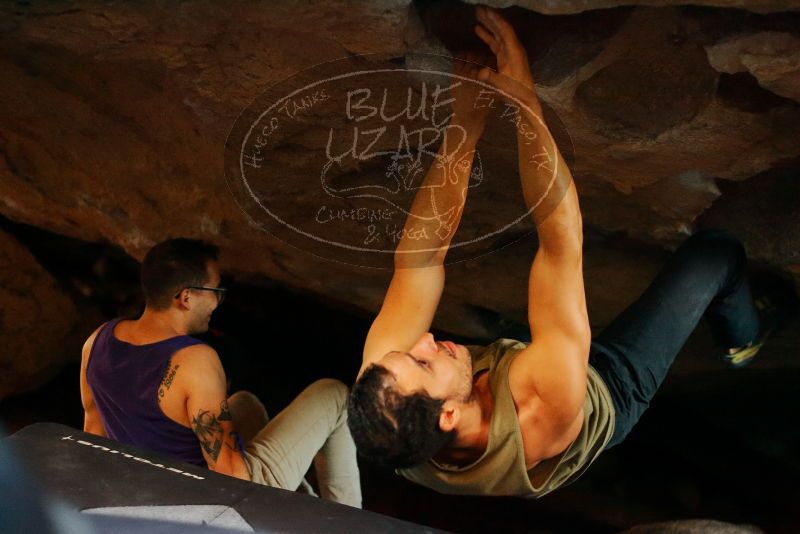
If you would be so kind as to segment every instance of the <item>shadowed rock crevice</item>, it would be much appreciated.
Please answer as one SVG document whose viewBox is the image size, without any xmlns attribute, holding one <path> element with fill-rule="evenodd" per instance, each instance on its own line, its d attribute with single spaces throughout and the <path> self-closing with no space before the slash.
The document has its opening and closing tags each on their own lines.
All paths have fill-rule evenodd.
<svg viewBox="0 0 800 534">
<path fill-rule="evenodd" d="M 74 356 L 65 348 L 70 347 L 70 337 L 78 321 L 77 308 L 69 296 L 56 281 L 12 235 L 0 228 L 0 306 L 0 400 L 14 393 L 32 390 L 38 387 L 57 374 L 61 367 Z"/>
<path fill-rule="evenodd" d="M 775 108 L 797 106 L 798 103 L 788 98 L 782 97 L 760 86 L 757 79 L 751 74 L 746 72 L 739 72 L 731 74 L 720 73 L 717 86 L 717 96 L 723 105 L 753 114 L 766 113 Z"/>
<path fill-rule="evenodd" d="M 519 7 L 512 6 L 503 10 L 504 15 L 511 21 L 520 40 L 524 45 L 540 86 L 556 86 L 603 51 L 609 40 L 625 22 L 632 12 L 631 8 L 606 9 L 587 12 L 579 16 L 545 15 Z M 456 0 L 418 0 L 413 4 L 418 13 L 425 36 L 453 53 L 468 49 L 479 49 L 485 45 L 474 34 L 473 29 L 476 23 L 473 6 Z M 412 52 L 418 44 L 412 41 L 410 45 Z"/>
</svg>

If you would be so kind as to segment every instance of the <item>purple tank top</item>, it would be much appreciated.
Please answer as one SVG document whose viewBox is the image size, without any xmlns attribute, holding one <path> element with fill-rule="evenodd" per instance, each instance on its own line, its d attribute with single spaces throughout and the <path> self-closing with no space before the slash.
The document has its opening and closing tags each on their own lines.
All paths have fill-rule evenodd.
<svg viewBox="0 0 800 534">
<path fill-rule="evenodd" d="M 157 401 L 157 391 L 172 355 L 179 350 L 203 342 L 188 336 L 178 336 L 151 344 L 135 345 L 117 339 L 112 332 L 121 319 L 115 319 L 103 326 L 96 336 L 90 355 L 86 373 L 86 378 L 108 437 L 117 441 L 174 457 L 182 461 L 206 467 L 198 439 L 192 430 L 183 426 L 164 415 Z"/>
</svg>

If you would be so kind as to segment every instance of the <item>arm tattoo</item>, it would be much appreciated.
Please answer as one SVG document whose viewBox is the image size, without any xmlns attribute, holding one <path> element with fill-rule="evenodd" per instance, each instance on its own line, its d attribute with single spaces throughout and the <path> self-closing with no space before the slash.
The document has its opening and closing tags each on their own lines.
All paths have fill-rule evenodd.
<svg viewBox="0 0 800 534">
<path fill-rule="evenodd" d="M 239 441 L 239 434 L 234 430 L 229 433 L 229 439 L 225 440 L 224 441 L 226 447 L 235 452 L 240 452 Z M 219 421 L 234 421 L 231 414 L 226 400 L 221 403 L 221 412 L 218 418 Z"/>
<path fill-rule="evenodd" d="M 176 364 L 173 368 L 172 364 L 171 359 L 166 369 L 160 385 L 158 389 L 158 393 L 157 400 L 159 404 L 164 396 L 166 392 L 171 386 L 175 377 L 177 371 L 179 367 L 179 364 Z"/>
<path fill-rule="evenodd" d="M 223 400 L 220 405 L 220 412 L 218 416 L 206 410 L 199 410 L 193 418 L 191 423 L 193 431 L 197 436 L 202 448 L 214 463 L 219 456 L 222 445 L 225 440 L 225 433 L 221 423 L 224 421 L 231 421 L 231 414 L 226 400 Z"/>
</svg>

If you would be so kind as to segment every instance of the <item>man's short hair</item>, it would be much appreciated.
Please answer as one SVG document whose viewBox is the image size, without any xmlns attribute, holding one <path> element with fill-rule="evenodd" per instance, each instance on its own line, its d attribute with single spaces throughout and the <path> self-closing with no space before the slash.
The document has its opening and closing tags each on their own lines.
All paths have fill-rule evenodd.
<svg viewBox="0 0 800 534">
<path fill-rule="evenodd" d="M 207 280 L 209 262 L 217 261 L 219 252 L 217 247 L 199 240 L 179 238 L 165 241 L 156 245 L 148 251 L 143 261 L 141 269 L 141 283 L 147 306 L 154 309 L 161 310 L 169 308 L 176 293 L 189 286 L 202 286 Z"/>
<path fill-rule="evenodd" d="M 393 375 L 385 367 L 374 364 L 368 367 L 351 390 L 348 406 L 348 424 L 359 454 L 377 464 L 393 468 L 409 468 L 425 462 L 449 444 L 455 438 L 455 431 L 441 431 L 439 420 L 444 400 L 434 398 L 423 392 L 416 392 L 410 395 L 403 395 L 392 387 Z"/>
</svg>

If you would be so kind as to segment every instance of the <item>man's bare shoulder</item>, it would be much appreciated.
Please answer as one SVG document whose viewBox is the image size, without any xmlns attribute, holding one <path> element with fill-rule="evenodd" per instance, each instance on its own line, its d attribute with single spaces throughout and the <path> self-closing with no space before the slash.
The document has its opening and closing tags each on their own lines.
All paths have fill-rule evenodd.
<svg viewBox="0 0 800 534">
<path fill-rule="evenodd" d="M 82 359 L 87 360 L 95 341 L 98 334 L 108 323 L 108 322 L 102 324 L 93 331 L 91 335 L 87 338 L 83 346 L 82 351 Z"/>
<path fill-rule="evenodd" d="M 210 346 L 203 344 L 197 344 L 179 350 L 174 353 L 164 372 L 161 387 L 178 396 L 184 399 L 188 396 L 200 394 L 212 390 L 225 389 L 225 374 L 217 352 Z"/>
<path fill-rule="evenodd" d="M 173 363 L 180 363 L 188 368 L 193 367 L 200 368 L 208 366 L 216 367 L 221 365 L 218 353 L 210 346 L 204 343 L 201 343 L 185 347 L 175 352 L 172 357 Z"/>
</svg>

